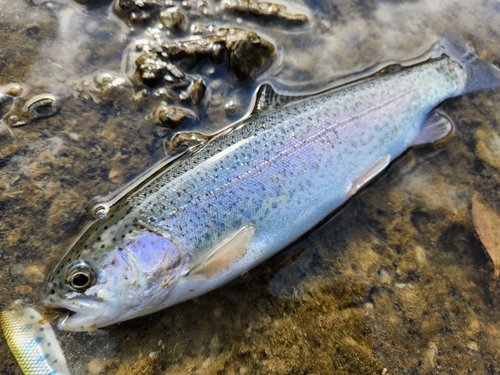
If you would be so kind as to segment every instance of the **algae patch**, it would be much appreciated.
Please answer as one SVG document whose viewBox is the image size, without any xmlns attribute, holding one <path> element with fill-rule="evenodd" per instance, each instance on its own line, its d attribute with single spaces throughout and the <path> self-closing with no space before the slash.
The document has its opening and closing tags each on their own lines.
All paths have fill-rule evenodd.
<svg viewBox="0 0 500 375">
<path fill-rule="evenodd" d="M 361 306 L 367 292 L 362 283 L 348 284 L 342 281 L 328 282 L 320 281 L 307 283 L 307 291 L 299 298 L 276 298 L 271 295 L 263 283 L 247 283 L 221 289 L 197 299 L 141 320 L 144 327 L 140 330 L 129 322 L 120 327 L 129 326 L 126 333 L 129 340 L 141 346 L 144 350 L 157 353 L 154 368 L 144 374 L 177 373 L 206 374 L 345 374 L 382 374 L 383 366 L 373 353 L 369 329 Z M 121 374 L 136 367 L 138 362 L 150 363 L 151 359 L 142 355 L 138 358 L 124 358 L 116 360 L 119 364 L 116 374 Z M 144 331 L 166 332 L 160 339 L 161 345 L 145 340 Z M 196 337 L 195 341 L 185 342 L 183 337 Z M 239 294 L 247 296 L 244 301 L 238 298 Z"/>
</svg>

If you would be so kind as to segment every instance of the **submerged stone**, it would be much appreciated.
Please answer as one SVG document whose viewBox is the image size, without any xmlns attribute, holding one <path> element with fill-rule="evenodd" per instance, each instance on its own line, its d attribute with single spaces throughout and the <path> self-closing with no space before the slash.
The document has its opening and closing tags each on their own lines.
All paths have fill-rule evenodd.
<svg viewBox="0 0 500 375">
<path fill-rule="evenodd" d="M 274 53 L 275 49 L 272 43 L 260 37 L 255 32 L 241 29 L 232 28 L 230 29 L 220 29 L 220 34 L 208 36 L 198 39 L 167 44 L 162 46 L 168 57 L 174 60 L 182 60 L 184 64 L 189 68 L 193 68 L 203 57 L 209 57 L 216 63 L 221 63 L 224 59 L 224 50 L 226 51 L 229 63 L 229 68 L 239 81 L 243 81 L 250 77 L 254 70 L 262 66 L 267 59 Z"/>
<path fill-rule="evenodd" d="M 161 105 L 157 108 L 156 115 L 157 119 L 162 125 L 173 128 L 177 128 L 181 125 L 185 125 L 194 122 L 197 117 L 195 113 L 188 109 L 177 107 L 168 107 L 165 105 Z"/>
<path fill-rule="evenodd" d="M 187 28 L 187 18 L 185 14 L 181 11 L 175 7 L 165 9 L 161 12 L 159 17 L 160 21 L 167 29 L 175 31 L 180 31 L 184 32 Z"/>
<path fill-rule="evenodd" d="M 174 136 L 173 139 L 165 141 L 165 150 L 168 155 L 174 155 L 180 151 L 186 148 L 194 146 L 207 142 L 211 137 L 198 132 L 186 132 L 184 133 L 179 133 Z"/>
<path fill-rule="evenodd" d="M 137 70 L 138 75 L 145 85 L 153 85 L 159 83 L 162 79 L 166 72 L 167 67 L 167 63 L 163 61 L 157 54 L 151 53 L 146 54 L 142 55 L 136 60 Z"/>
<path fill-rule="evenodd" d="M 256 32 L 237 29 L 227 29 L 224 38 L 226 48 L 229 54 L 229 67 L 239 81 L 243 81 L 249 78 L 256 69 L 264 65 L 264 62 L 274 53 L 275 49 L 271 43 L 259 37 Z"/>
<path fill-rule="evenodd" d="M 190 98 L 193 104 L 197 105 L 198 104 L 202 101 L 205 95 L 206 91 L 206 86 L 202 78 L 200 77 L 194 81 L 193 82 L 188 89 L 187 94 Z"/>
<path fill-rule="evenodd" d="M 32 120 L 42 118 L 53 116 L 57 112 L 56 101 L 56 97 L 50 94 L 43 94 L 35 96 L 26 103 L 23 109 L 25 113 L 27 113 Z"/>
<path fill-rule="evenodd" d="M 248 13 L 252 15 L 264 18 L 277 18 L 281 20 L 294 23 L 303 24 L 308 22 L 308 16 L 301 14 L 294 14 L 286 12 L 287 7 L 285 5 L 281 4 L 266 2 L 260 2 L 248 0 L 224 0 L 222 3 L 223 8 L 230 11 L 240 13 Z"/>
</svg>

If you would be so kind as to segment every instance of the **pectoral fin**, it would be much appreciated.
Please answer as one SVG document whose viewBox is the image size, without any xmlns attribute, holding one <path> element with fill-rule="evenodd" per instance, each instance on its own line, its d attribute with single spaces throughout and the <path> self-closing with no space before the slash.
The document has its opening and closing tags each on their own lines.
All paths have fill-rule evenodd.
<svg viewBox="0 0 500 375">
<path fill-rule="evenodd" d="M 390 154 L 388 154 L 379 158 L 358 177 L 350 186 L 348 191 L 348 195 L 352 195 L 356 193 L 356 192 L 367 184 L 388 166 L 391 160 Z"/>
<path fill-rule="evenodd" d="M 226 238 L 211 251 L 209 255 L 189 273 L 189 276 L 200 277 L 207 279 L 213 278 L 230 269 L 234 264 L 237 261 L 245 255 L 247 250 L 247 246 L 255 232 L 255 227 L 251 226 L 246 226 L 241 228 Z"/>
</svg>

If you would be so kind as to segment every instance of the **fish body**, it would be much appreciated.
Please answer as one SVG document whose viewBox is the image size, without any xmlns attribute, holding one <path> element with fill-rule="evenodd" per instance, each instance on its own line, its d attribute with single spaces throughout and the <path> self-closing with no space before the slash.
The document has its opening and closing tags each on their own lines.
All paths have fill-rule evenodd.
<svg viewBox="0 0 500 375">
<path fill-rule="evenodd" d="M 62 350 L 50 324 L 46 322 L 44 323 L 42 317 L 36 310 L 31 307 L 23 307 L 15 303 L 12 307 L 3 311 L 0 315 L 0 324 L 8 345 L 25 375 L 70 375 L 68 367 L 64 356 Z"/>
<path fill-rule="evenodd" d="M 466 93 L 498 86 L 500 74 L 495 68 L 478 59 L 465 41 L 451 31 L 443 36 L 438 47 L 445 56 L 394 74 L 382 74 L 355 84 L 253 115 L 231 131 L 215 138 L 195 152 L 180 159 L 113 205 L 104 217 L 92 224 L 59 263 L 50 277 L 45 301 L 48 305 L 67 308 L 73 312 L 59 322 L 61 328 L 71 330 L 89 330 L 150 313 L 210 291 L 249 270 L 301 236 L 348 199 L 409 147 L 434 141 L 449 133 L 451 124 L 432 110 L 445 99 Z"/>
</svg>

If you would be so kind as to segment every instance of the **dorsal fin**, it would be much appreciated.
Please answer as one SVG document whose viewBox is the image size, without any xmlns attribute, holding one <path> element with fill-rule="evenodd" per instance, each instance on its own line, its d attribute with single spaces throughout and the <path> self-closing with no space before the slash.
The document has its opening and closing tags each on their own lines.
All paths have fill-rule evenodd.
<svg viewBox="0 0 500 375">
<path fill-rule="evenodd" d="M 271 85 L 267 84 L 263 84 L 258 90 L 257 99 L 257 105 L 255 106 L 254 113 L 260 112 L 278 107 L 283 106 L 289 103 L 295 102 L 306 98 L 311 95 L 301 95 L 293 96 L 283 95 L 276 92 Z"/>
</svg>

